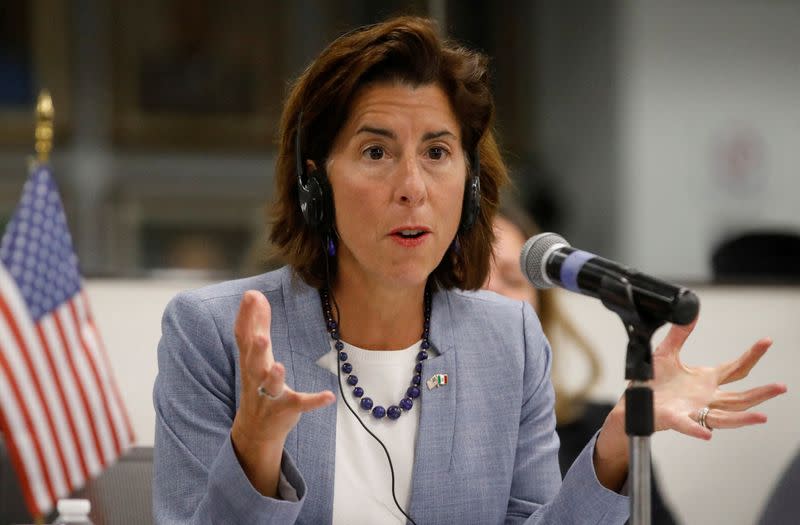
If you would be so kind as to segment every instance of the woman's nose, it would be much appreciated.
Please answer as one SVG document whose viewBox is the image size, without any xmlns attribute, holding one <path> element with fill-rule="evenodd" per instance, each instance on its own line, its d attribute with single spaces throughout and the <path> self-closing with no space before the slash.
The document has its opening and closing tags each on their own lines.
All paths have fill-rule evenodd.
<svg viewBox="0 0 800 525">
<path fill-rule="evenodd" d="M 422 171 L 417 158 L 414 156 L 409 156 L 401 161 L 399 168 L 397 190 L 397 199 L 400 203 L 411 206 L 416 206 L 424 202 L 427 192 L 426 186 Z"/>
</svg>

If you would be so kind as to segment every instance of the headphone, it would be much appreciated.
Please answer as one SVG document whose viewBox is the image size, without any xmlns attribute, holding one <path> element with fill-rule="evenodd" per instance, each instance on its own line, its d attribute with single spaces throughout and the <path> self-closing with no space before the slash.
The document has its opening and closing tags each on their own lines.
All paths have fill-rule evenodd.
<svg viewBox="0 0 800 525">
<path fill-rule="evenodd" d="M 459 233 L 465 234 L 470 230 L 477 220 L 480 210 L 481 195 L 480 180 L 480 160 L 479 147 L 477 144 L 470 158 L 470 170 L 471 174 L 465 186 L 465 191 L 463 200 L 461 220 L 459 226 Z"/>
<path fill-rule="evenodd" d="M 301 144 L 303 110 L 299 113 L 295 139 L 296 168 L 298 179 L 298 195 L 300 210 L 307 225 L 316 231 L 327 236 L 333 229 L 334 221 L 333 217 L 334 211 L 332 192 L 324 167 L 317 167 L 307 173 L 304 165 Z M 479 150 L 477 146 L 470 157 L 470 176 L 465 186 L 461 217 L 458 233 L 465 234 L 470 230 L 477 220 L 480 210 L 481 193 L 480 184 L 480 161 Z"/>
<path fill-rule="evenodd" d="M 312 229 L 325 235 L 329 234 L 333 226 L 333 210 L 332 193 L 324 167 L 318 167 L 306 174 L 303 159 L 301 145 L 302 123 L 303 110 L 299 113 L 295 139 L 296 168 L 298 179 L 298 196 L 300 209 L 305 221 Z"/>
</svg>

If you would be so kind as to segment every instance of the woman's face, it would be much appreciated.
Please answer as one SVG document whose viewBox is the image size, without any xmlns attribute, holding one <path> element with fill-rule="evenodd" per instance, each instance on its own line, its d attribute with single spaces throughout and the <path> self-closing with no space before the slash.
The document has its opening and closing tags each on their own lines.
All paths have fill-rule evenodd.
<svg viewBox="0 0 800 525">
<path fill-rule="evenodd" d="M 538 303 L 536 290 L 524 276 L 519 262 L 521 249 L 526 240 L 521 231 L 507 219 L 497 216 L 494 221 L 493 227 L 496 240 L 493 252 L 494 256 L 491 263 L 489 275 L 483 287 L 508 297 L 530 302 L 534 309 L 538 309 Z"/>
<path fill-rule="evenodd" d="M 338 240 L 338 270 L 344 278 L 356 278 L 370 284 L 397 286 L 422 286 L 439 263 L 455 236 L 459 224 L 466 176 L 465 156 L 461 144 L 460 127 L 444 92 L 436 84 L 413 87 L 402 84 L 376 84 L 364 88 L 354 99 L 347 121 L 335 139 L 326 168 L 333 192 Z"/>
</svg>

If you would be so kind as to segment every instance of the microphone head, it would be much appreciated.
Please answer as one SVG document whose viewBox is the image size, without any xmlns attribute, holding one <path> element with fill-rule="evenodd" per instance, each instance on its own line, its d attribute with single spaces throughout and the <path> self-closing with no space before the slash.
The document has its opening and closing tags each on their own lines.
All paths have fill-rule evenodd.
<svg viewBox="0 0 800 525">
<path fill-rule="evenodd" d="M 687 289 L 681 289 L 677 295 L 673 305 L 673 310 L 669 322 L 680 325 L 685 325 L 689 324 L 696 318 L 699 311 L 699 299 L 695 293 Z"/>
<path fill-rule="evenodd" d="M 555 233 L 545 232 L 531 237 L 522 247 L 520 258 L 520 264 L 523 272 L 530 282 L 538 289 L 546 289 L 555 286 L 546 275 L 546 263 L 550 253 L 558 248 L 571 246 L 564 238 Z"/>
</svg>

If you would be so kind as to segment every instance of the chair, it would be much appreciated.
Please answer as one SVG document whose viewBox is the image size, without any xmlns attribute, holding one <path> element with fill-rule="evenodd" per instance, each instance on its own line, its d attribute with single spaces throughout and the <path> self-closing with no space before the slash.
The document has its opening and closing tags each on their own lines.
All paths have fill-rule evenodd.
<svg viewBox="0 0 800 525">
<path fill-rule="evenodd" d="M 800 472 L 800 449 L 796 455 L 774 487 L 769 499 L 760 518 L 759 525 L 781 525 L 791 523 L 796 523 L 800 514 Z"/>
<path fill-rule="evenodd" d="M 741 234 L 727 239 L 719 244 L 712 253 L 712 271 L 715 282 L 732 283 L 730 282 L 782 283 L 791 282 L 800 283 L 800 234 L 789 231 L 754 231 Z"/>
<path fill-rule="evenodd" d="M 152 447 L 134 447 L 98 477 L 92 480 L 84 487 L 75 491 L 70 497 L 75 498 L 88 499 L 92 505 L 90 517 L 95 525 L 148 525 L 153 523 L 152 512 L 152 491 L 151 493 L 153 451 Z M 32 523 L 33 519 L 27 512 L 16 477 L 1 438 L 0 440 L 0 524 L 11 523 Z M 46 523 L 53 521 L 55 512 L 45 518 Z"/>
</svg>

